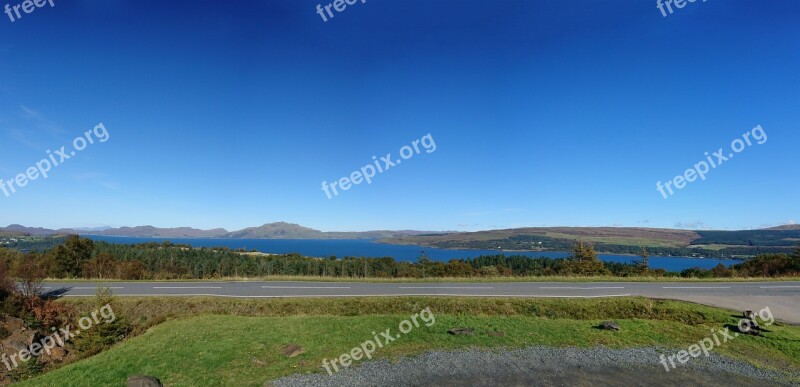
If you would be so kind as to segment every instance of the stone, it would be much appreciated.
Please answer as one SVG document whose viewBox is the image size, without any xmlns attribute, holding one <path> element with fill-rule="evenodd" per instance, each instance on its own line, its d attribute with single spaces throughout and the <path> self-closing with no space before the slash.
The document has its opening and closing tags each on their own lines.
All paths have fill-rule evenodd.
<svg viewBox="0 0 800 387">
<path fill-rule="evenodd" d="M 474 329 L 470 328 L 453 328 L 449 330 L 448 329 L 448 333 L 452 335 L 463 335 L 472 336 L 474 332 Z"/>
<path fill-rule="evenodd" d="M 45 363 L 56 362 L 60 362 L 64 360 L 69 353 L 66 349 L 57 346 L 49 350 L 51 351 L 49 355 L 46 351 L 43 351 L 40 357 L 40 360 Z"/>
<path fill-rule="evenodd" d="M 599 326 L 599 328 L 606 330 L 610 330 L 619 331 L 620 327 L 618 323 L 614 321 L 603 321 Z"/>
<path fill-rule="evenodd" d="M 33 342 L 38 342 L 39 334 L 37 331 L 18 330 L 0 342 L 0 353 L 4 353 L 10 356 L 10 355 L 18 353 L 22 350 L 28 349 Z"/>
<path fill-rule="evenodd" d="M 127 387 L 164 387 L 160 380 L 154 377 L 148 376 L 139 375 L 135 375 L 128 378 L 127 383 Z"/>
<path fill-rule="evenodd" d="M 282 353 L 286 356 L 290 358 L 293 358 L 305 352 L 305 349 L 296 344 L 289 344 L 283 348 Z"/>
<path fill-rule="evenodd" d="M 2 318 L 2 322 L 0 322 L 0 326 L 2 326 L 7 332 L 12 333 L 26 328 L 25 322 L 22 319 L 6 315 Z"/>
<path fill-rule="evenodd" d="M 762 330 L 755 320 L 747 320 L 743 320 L 739 325 L 739 332 L 745 334 L 757 336 L 761 336 Z"/>
</svg>

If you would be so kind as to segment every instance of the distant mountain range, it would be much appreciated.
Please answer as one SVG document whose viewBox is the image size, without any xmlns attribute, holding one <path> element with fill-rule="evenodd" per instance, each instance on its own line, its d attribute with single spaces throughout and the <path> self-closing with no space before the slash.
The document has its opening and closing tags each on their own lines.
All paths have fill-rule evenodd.
<svg viewBox="0 0 800 387">
<path fill-rule="evenodd" d="M 372 239 L 393 238 L 417 235 L 431 234 L 433 232 L 408 230 L 393 231 L 389 230 L 382 230 L 359 232 L 325 232 L 286 222 L 277 222 L 230 232 L 221 228 L 206 230 L 197 229 L 189 227 L 169 228 L 159 228 L 151 226 L 146 226 L 111 228 L 106 227 L 54 229 L 36 228 L 13 224 L 4 228 L 0 227 L 0 234 L 44 236 L 72 234 L 147 238 L 151 237 L 166 238 L 220 238 L 243 239 Z"/>
<path fill-rule="evenodd" d="M 204 230 L 189 227 L 163 228 L 148 226 L 109 228 L 101 227 L 89 228 L 51 229 L 27 227 L 15 224 L 0 229 L 0 236 L 28 235 L 45 236 L 70 234 L 150 238 L 218 238 L 241 239 L 374 239 L 383 243 L 422 246 L 449 249 L 470 249 L 504 251 L 569 251 L 576 241 L 591 242 L 600 253 L 639 255 L 644 247 L 651 255 L 672 256 L 734 257 L 747 257 L 765 253 L 788 253 L 795 250 L 800 242 L 800 225 L 787 225 L 762 229 L 731 231 L 669 229 L 626 227 L 536 227 L 464 232 L 449 231 L 441 232 L 406 230 L 380 230 L 360 232 L 325 232 L 286 222 L 275 222 L 231 232 L 221 228 Z"/>
</svg>

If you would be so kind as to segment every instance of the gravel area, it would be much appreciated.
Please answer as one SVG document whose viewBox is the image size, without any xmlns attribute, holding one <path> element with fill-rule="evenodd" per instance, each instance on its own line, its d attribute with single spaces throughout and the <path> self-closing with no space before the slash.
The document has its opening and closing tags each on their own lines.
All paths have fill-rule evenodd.
<svg viewBox="0 0 800 387">
<path fill-rule="evenodd" d="M 526 385 L 549 386 L 685 386 L 800 386 L 798 383 L 789 383 L 778 373 L 758 369 L 749 364 L 713 354 L 709 357 L 696 358 L 667 372 L 659 361 L 662 353 L 669 355 L 678 351 L 655 348 L 609 349 L 604 347 L 580 348 L 531 347 L 517 350 L 486 350 L 432 351 L 419 356 L 402 358 L 393 364 L 387 361 L 369 361 L 353 366 L 331 376 L 326 373 L 294 375 L 267 383 L 268 386 L 492 386 L 522 386 Z M 800 370 L 794 370 L 794 377 L 800 376 Z"/>
</svg>

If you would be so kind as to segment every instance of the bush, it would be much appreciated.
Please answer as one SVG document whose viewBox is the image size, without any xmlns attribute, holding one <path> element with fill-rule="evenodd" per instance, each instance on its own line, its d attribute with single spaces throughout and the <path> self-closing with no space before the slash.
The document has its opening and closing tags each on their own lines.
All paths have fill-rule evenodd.
<svg viewBox="0 0 800 387">
<path fill-rule="evenodd" d="M 494 266 L 484 266 L 479 269 L 481 276 L 488 277 L 495 277 L 499 276 L 499 273 L 498 269 Z"/>
<path fill-rule="evenodd" d="M 39 363 L 38 358 L 33 358 L 26 362 L 21 362 L 17 368 L 13 369 L 10 373 L 11 378 L 16 382 L 26 380 L 32 378 L 41 374 L 43 369 L 43 364 Z"/>
<path fill-rule="evenodd" d="M 63 327 L 69 324 L 74 314 L 72 309 L 68 305 L 50 300 L 37 299 L 37 300 L 32 307 L 31 313 L 41 326 L 46 329 Z"/>
<path fill-rule="evenodd" d="M 8 264 L 4 260 L 0 259 L 0 303 L 4 302 L 7 297 L 14 292 L 13 281 L 11 277 L 8 268 Z"/>
<path fill-rule="evenodd" d="M 6 295 L 4 299 L 0 303 L 0 314 L 3 314 L 15 317 L 22 318 L 26 320 L 30 320 L 30 316 L 26 313 L 25 304 L 25 298 L 19 293 L 14 292 Z"/>
<path fill-rule="evenodd" d="M 579 242 L 573 246 L 573 255 L 568 259 L 562 261 L 559 271 L 563 274 L 588 276 L 597 275 L 605 275 L 610 274 L 603 262 L 598 259 L 596 252 L 591 244 L 586 244 Z"/>
<path fill-rule="evenodd" d="M 75 341 L 75 348 L 79 350 L 82 356 L 90 356 L 100 352 L 105 349 L 122 340 L 132 331 L 131 327 L 124 318 L 113 311 L 115 302 L 112 292 L 108 287 L 99 287 L 96 294 L 95 304 L 96 312 L 108 308 L 112 313 L 112 317 L 111 321 L 105 321 L 101 320 L 100 323 L 94 325 Z M 91 317 L 87 315 L 82 317 Z"/>
<path fill-rule="evenodd" d="M 741 264 L 734 265 L 734 269 L 746 276 L 765 276 L 763 277 L 786 275 L 798 273 L 793 267 L 793 263 L 790 257 L 785 254 L 762 254 L 753 259 L 747 261 Z"/>
</svg>

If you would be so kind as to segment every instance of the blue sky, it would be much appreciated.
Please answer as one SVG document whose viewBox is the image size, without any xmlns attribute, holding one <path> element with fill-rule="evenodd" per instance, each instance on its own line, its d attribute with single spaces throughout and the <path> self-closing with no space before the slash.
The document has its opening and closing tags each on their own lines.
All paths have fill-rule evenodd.
<svg viewBox="0 0 800 387">
<path fill-rule="evenodd" d="M 412 229 L 467 230 L 530 226 L 626 226 L 743 229 L 800 221 L 798 166 L 800 162 L 800 36 L 796 24 L 800 3 L 793 0 L 737 0 L 694 2 L 664 18 L 653 1 L 632 0 L 602 1 L 359 1 L 325 23 L 316 12 L 316 1 L 56 1 L 13 22 L 0 13 L 0 179 L 11 180 L 41 159 L 102 122 L 110 135 L 108 142 L 96 143 L 7 198 L 0 193 L 0 223 L 47 227 L 124 226 L 143 225 L 241 228 L 282 220 L 324 230 Z M 419 155 L 329 200 L 320 182 L 336 180 L 430 132 L 437 151 Z M 656 182 L 669 180 L 759 124 L 769 137 L 765 144 L 753 145 L 665 200 L 656 189 Z"/>
</svg>

